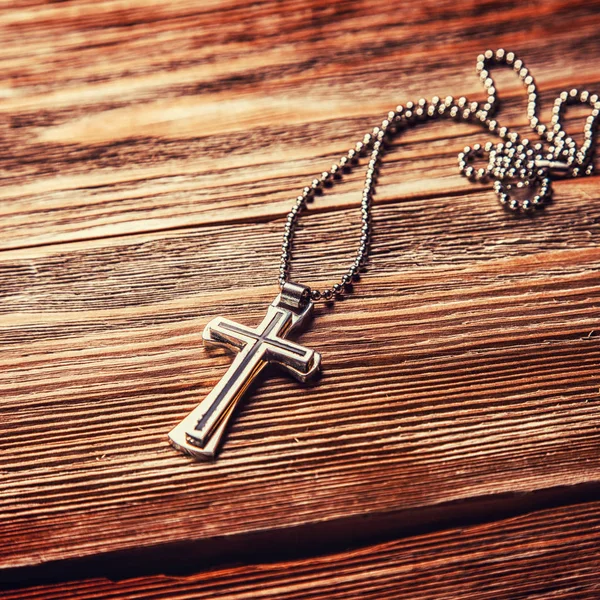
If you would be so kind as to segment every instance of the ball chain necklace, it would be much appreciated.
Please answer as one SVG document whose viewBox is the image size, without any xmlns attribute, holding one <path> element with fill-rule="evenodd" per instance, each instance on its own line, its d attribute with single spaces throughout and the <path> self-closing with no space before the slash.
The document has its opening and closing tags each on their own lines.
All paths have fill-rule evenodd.
<svg viewBox="0 0 600 600">
<path fill-rule="evenodd" d="M 212 391 L 169 435 L 170 442 L 179 450 L 196 458 L 213 459 L 219 449 L 226 427 L 241 398 L 252 382 L 267 364 L 275 363 L 303 383 L 319 373 L 321 362 L 320 353 L 286 339 L 289 334 L 308 322 L 315 302 L 322 301 L 330 303 L 351 290 L 367 260 L 372 229 L 371 208 L 379 167 L 386 144 L 399 131 L 426 121 L 443 118 L 479 124 L 501 139 L 500 143 L 468 146 L 457 156 L 460 173 L 472 181 L 491 181 L 500 203 L 510 211 L 529 213 L 543 206 L 552 194 L 552 178 L 556 176 L 573 177 L 591 175 L 593 168 L 594 140 L 600 108 L 599 95 L 574 89 L 562 92 L 555 101 L 549 127 L 539 122 L 538 115 L 538 95 L 534 80 L 522 61 L 513 53 L 500 49 L 494 52 L 489 50 L 477 58 L 476 70 L 488 96 L 484 103 L 472 102 L 464 97 L 455 99 L 451 96 L 407 103 L 388 113 L 384 120 L 352 148 L 339 161 L 304 188 L 288 214 L 284 232 L 279 274 L 280 293 L 268 308 L 266 316 L 258 327 L 251 328 L 219 316 L 209 322 L 203 333 L 204 345 L 224 347 L 237 353 L 229 369 Z M 328 288 L 318 290 L 290 281 L 288 277 L 295 229 L 303 211 L 325 187 L 329 187 L 367 156 L 369 157 L 361 202 L 361 235 L 355 259 L 339 280 Z M 489 69 L 497 64 L 513 68 L 528 92 L 527 114 L 530 126 L 542 141 L 535 144 L 502 126 L 493 117 L 497 104 L 497 92 Z M 584 128 L 584 138 L 580 148 L 563 130 L 561 120 L 566 106 L 578 103 L 591 106 Z M 487 157 L 487 167 L 476 168 L 473 161 Z M 521 188 L 527 199 L 517 199 L 514 188 Z"/>
</svg>

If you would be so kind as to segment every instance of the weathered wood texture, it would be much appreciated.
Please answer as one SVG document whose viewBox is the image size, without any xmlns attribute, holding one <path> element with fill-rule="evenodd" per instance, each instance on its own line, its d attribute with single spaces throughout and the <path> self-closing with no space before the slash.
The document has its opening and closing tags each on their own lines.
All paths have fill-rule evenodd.
<svg viewBox="0 0 600 600">
<path fill-rule="evenodd" d="M 244 405 L 217 464 L 196 464 L 171 450 L 165 434 L 194 407 L 225 370 L 230 358 L 202 350 L 201 331 L 207 320 L 220 313 L 250 324 L 257 322 L 274 295 L 283 218 L 298 190 L 340 155 L 396 103 L 436 93 L 483 97 L 472 68 L 478 51 L 499 45 L 519 52 L 538 79 L 547 121 L 551 101 L 561 90 L 577 86 L 600 90 L 598 2 L 476 3 L 418 2 L 394 10 L 389 2 L 135 2 L 9 2 L 0 6 L 1 125 L 0 290 L 0 562 L 8 579 L 19 578 L 17 569 L 115 552 L 156 551 L 165 561 L 177 562 L 176 543 L 209 556 L 215 539 L 240 547 L 258 534 L 282 541 L 294 530 L 318 542 L 320 527 L 348 540 L 386 523 L 402 531 L 404 518 L 431 524 L 463 501 L 475 507 L 484 499 L 600 483 L 599 337 L 600 277 L 598 177 L 556 183 L 554 204 L 531 219 L 514 219 L 497 208 L 490 187 L 473 185 L 456 175 L 455 155 L 465 144 L 490 138 L 473 126 L 435 123 L 400 136 L 386 159 L 376 200 L 372 262 L 355 293 L 332 309 L 322 306 L 302 342 L 323 353 L 325 370 L 319 385 L 307 389 L 276 375 L 265 381 Z M 300 281 L 318 285 L 343 272 L 355 251 L 360 168 L 317 202 L 303 222 L 294 271 Z M 525 131 L 524 93 L 513 76 L 498 74 L 503 123 Z M 569 111 L 566 130 L 580 130 L 584 113 Z"/>
<path fill-rule="evenodd" d="M 154 576 L 116 582 L 98 579 L 20 590 L 6 595 L 5 600 L 66 600 L 72 598 L 83 600 L 121 598 L 158 598 L 206 600 L 226 598 L 245 599 L 268 598 L 283 600 L 362 598 L 375 600 L 454 599 L 502 600 L 520 598 L 547 600 L 552 598 L 597 600 L 600 595 L 600 504 L 594 503 L 545 511 L 481 526 L 443 531 L 316 558 L 219 569 L 187 577 Z"/>
</svg>

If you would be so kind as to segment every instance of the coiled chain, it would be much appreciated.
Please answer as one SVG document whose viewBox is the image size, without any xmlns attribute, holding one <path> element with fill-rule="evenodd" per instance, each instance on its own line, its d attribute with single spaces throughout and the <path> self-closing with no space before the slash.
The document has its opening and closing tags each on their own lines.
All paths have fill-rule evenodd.
<svg viewBox="0 0 600 600">
<path fill-rule="evenodd" d="M 361 157 L 369 156 L 361 202 L 361 229 L 359 246 L 354 260 L 345 274 L 330 288 L 311 291 L 312 301 L 332 301 L 350 290 L 367 261 L 372 229 L 371 212 L 374 190 L 385 145 L 402 129 L 436 118 L 450 118 L 457 121 L 478 122 L 487 130 L 501 138 L 501 143 L 467 146 L 458 156 L 459 172 L 472 181 L 484 182 L 494 180 L 493 187 L 501 204 L 511 211 L 527 213 L 543 206 L 552 194 L 552 178 L 557 175 L 571 177 L 590 175 L 593 170 L 594 143 L 600 109 L 599 95 L 575 89 L 562 92 L 555 101 L 550 126 L 540 124 L 538 116 L 538 94 L 534 80 L 522 61 L 512 53 L 499 48 L 496 52 L 489 50 L 477 57 L 476 69 L 487 94 L 485 103 L 472 102 L 463 96 L 456 100 L 452 97 L 424 99 L 398 106 L 387 114 L 384 120 L 344 155 L 327 171 L 323 172 L 304 188 L 287 216 L 281 254 L 279 280 L 281 288 L 288 281 L 294 233 L 301 214 L 308 203 L 357 165 Z M 527 114 L 530 126 L 542 141 L 534 144 L 499 124 L 493 117 L 497 106 L 497 91 L 489 70 L 494 65 L 504 65 L 512 68 L 520 78 L 528 94 Z M 563 130 L 561 120 L 566 106 L 578 103 L 588 105 L 592 108 L 584 127 L 584 138 L 581 148 Z M 535 190 L 524 200 L 513 199 L 510 194 L 513 187 Z M 487 158 L 487 166 L 476 169 L 472 164 L 474 160 Z"/>
</svg>

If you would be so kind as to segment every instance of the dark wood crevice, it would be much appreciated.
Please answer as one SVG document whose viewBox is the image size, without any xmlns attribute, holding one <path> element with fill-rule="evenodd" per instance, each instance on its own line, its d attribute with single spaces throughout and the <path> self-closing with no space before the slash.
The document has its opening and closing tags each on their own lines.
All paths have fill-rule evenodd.
<svg viewBox="0 0 600 600">
<path fill-rule="evenodd" d="M 411 510 L 363 515 L 334 519 L 324 522 L 305 523 L 296 527 L 276 528 L 237 535 L 144 547 L 124 551 L 110 552 L 79 559 L 71 559 L 0 571 L 0 587 L 8 590 L 97 578 L 113 581 L 158 575 L 183 578 L 215 569 L 225 569 L 241 565 L 249 567 L 275 563 L 313 559 L 337 553 L 355 551 L 371 546 L 446 530 L 494 523 L 540 511 L 600 501 L 600 485 L 596 482 L 538 490 L 530 493 L 508 494 L 474 498 Z"/>
</svg>

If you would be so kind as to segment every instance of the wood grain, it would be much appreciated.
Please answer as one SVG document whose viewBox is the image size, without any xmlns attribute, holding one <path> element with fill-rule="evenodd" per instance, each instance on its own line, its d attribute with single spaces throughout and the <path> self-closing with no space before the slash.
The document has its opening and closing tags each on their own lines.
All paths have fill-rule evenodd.
<svg viewBox="0 0 600 600">
<path fill-rule="evenodd" d="M 30 250 L 37 258 L 4 260 L 10 271 L 23 272 L 31 266 L 31 288 L 22 287 L 28 278 L 18 277 L 17 309 L 3 316 L 2 429 L 2 529 L 4 565 L 15 566 L 79 556 L 131 547 L 245 534 L 261 529 L 400 510 L 488 495 L 598 480 L 597 327 L 599 253 L 585 234 L 574 204 L 558 203 L 542 222 L 513 222 L 513 227 L 525 226 L 533 237 L 549 235 L 556 247 L 527 254 L 515 233 L 491 256 L 476 258 L 470 233 L 462 238 L 467 264 L 450 266 L 451 256 L 461 255 L 459 222 L 454 219 L 426 267 L 417 259 L 387 271 L 374 266 L 399 259 L 381 250 L 374 253 L 373 272 L 339 310 L 322 311 L 303 342 L 324 352 L 326 371 L 319 385 L 308 390 L 278 377 L 268 380 L 249 401 L 232 430 L 220 460 L 213 465 L 191 463 L 170 450 L 165 433 L 199 401 L 230 361 L 224 356 L 215 358 L 200 350 L 202 324 L 218 311 L 251 323 L 258 319 L 275 290 L 222 281 L 224 289 L 207 292 L 198 283 L 219 280 L 224 269 L 235 275 L 235 267 L 217 256 L 231 239 L 241 239 L 239 273 L 244 267 L 243 256 L 277 245 L 280 231 L 268 224 L 240 226 L 238 235 L 208 227 L 175 242 L 167 234 L 162 253 L 147 238 L 98 248 L 98 273 L 88 265 L 93 250 L 64 246 Z M 187 280 L 169 264 L 184 259 L 177 248 L 196 248 L 187 268 L 197 274 Z M 74 298 L 62 301 L 51 285 L 70 289 Z M 52 280 L 37 284 L 35 272 L 52 272 Z M 483 219 L 501 220 L 467 198 L 463 202 L 479 206 Z M 331 269 L 316 255 L 309 268 Z M 404 208 L 388 207 L 390 224 Z M 327 219 L 315 226 L 327 240 Z M 157 274 L 171 270 L 172 283 Z M 472 210 L 467 222 L 478 231 Z M 570 216 L 576 225 L 561 229 Z M 258 268 L 250 277 L 263 278 Z"/>
<path fill-rule="evenodd" d="M 0 165 L 4 179 L 0 209 L 0 367 L 0 581 L 12 581 L 74 561 L 150 553 L 163 565 L 176 564 L 180 547 L 219 561 L 257 538 L 281 542 L 297 534 L 316 545 L 326 531 L 348 543 L 385 527 L 402 534 L 407 519 L 435 528 L 466 507 L 490 518 L 516 493 L 574 501 L 581 486 L 594 492 L 600 482 L 598 385 L 600 280 L 598 177 L 556 182 L 554 203 L 533 218 L 517 219 L 497 209 L 490 187 L 473 185 L 456 175 L 456 151 L 487 136 L 472 126 L 437 123 L 400 135 L 387 155 L 377 192 L 372 260 L 354 294 L 333 307 L 322 306 L 301 342 L 322 352 L 326 371 L 318 385 L 305 388 L 272 372 L 245 402 L 216 464 L 197 464 L 172 451 L 166 433 L 198 403 L 225 370 L 231 358 L 202 350 L 201 332 L 206 321 L 219 313 L 250 324 L 259 320 L 274 296 L 283 218 L 299 189 L 340 155 L 396 103 L 435 93 L 482 97 L 473 72 L 474 56 L 487 46 L 518 50 L 537 78 L 546 108 L 561 90 L 576 86 L 599 89 L 598 2 L 478 3 L 477 10 L 444 2 L 422 2 L 393 12 L 386 2 L 126 2 L 0 3 L 1 68 L 5 82 L 0 89 Z M 314 286 L 329 283 L 348 267 L 358 235 L 357 196 L 363 172 L 357 169 L 312 206 L 300 229 L 293 275 Z M 503 122 L 525 132 L 525 98 L 514 77 L 498 73 Z M 581 130 L 584 112 L 568 111 L 567 131 Z"/>
<path fill-rule="evenodd" d="M 518 598 L 543 599 L 555 598 L 596 600 L 600 594 L 598 571 L 600 567 L 600 503 L 550 510 L 479 526 L 446 530 L 314 558 L 223 568 L 186 576 L 153 576 L 115 582 L 100 579 L 86 580 L 52 586 L 34 587 L 7 594 L 6 600 L 119 598 L 222 599 L 240 599 L 273 598 L 279 600 L 323 598 L 353 598 L 401 600 L 450 598 L 455 599 L 501 600 Z"/>
<path fill-rule="evenodd" d="M 474 72 L 474 58 L 486 46 L 507 46 L 521 53 L 542 84 L 546 119 L 551 102 L 562 89 L 580 85 L 600 87 L 597 68 L 591 58 L 597 54 L 597 32 L 593 2 L 543 2 L 527 6 L 480 2 L 477 17 L 446 2 L 433 11 L 427 3 L 390 14 L 385 3 L 338 2 L 333 4 L 292 0 L 283 3 L 226 3 L 202 9 L 192 2 L 175 2 L 167 9 L 155 2 L 128 2 L 121 10 L 112 2 L 34 6 L 23 11 L 5 10 L 0 20 L 3 47 L 9 49 L 0 65 L 8 82 L 1 100 L 0 148 L 4 148 L 0 249 L 219 223 L 282 217 L 300 188 L 329 165 L 398 102 L 436 93 L 484 97 Z M 469 141 L 473 128 L 443 123 L 410 133 L 400 143 L 410 145 L 390 167 L 391 191 L 379 191 L 398 200 L 408 195 L 466 190 L 470 185 L 455 174 L 453 155 Z M 505 123 L 525 125 L 524 94 L 515 78 L 507 74 L 500 78 L 499 92 L 506 98 Z M 343 194 L 343 187 L 321 205 L 354 204 L 355 194 Z M 45 75 L 31 56 L 44 55 Z M 263 35 L 264 23 L 270 23 L 269 35 Z M 468 135 L 449 146 L 447 140 Z M 570 28 L 561 27 L 568 16 Z M 439 45 L 432 52 L 430 39 Z"/>
</svg>

